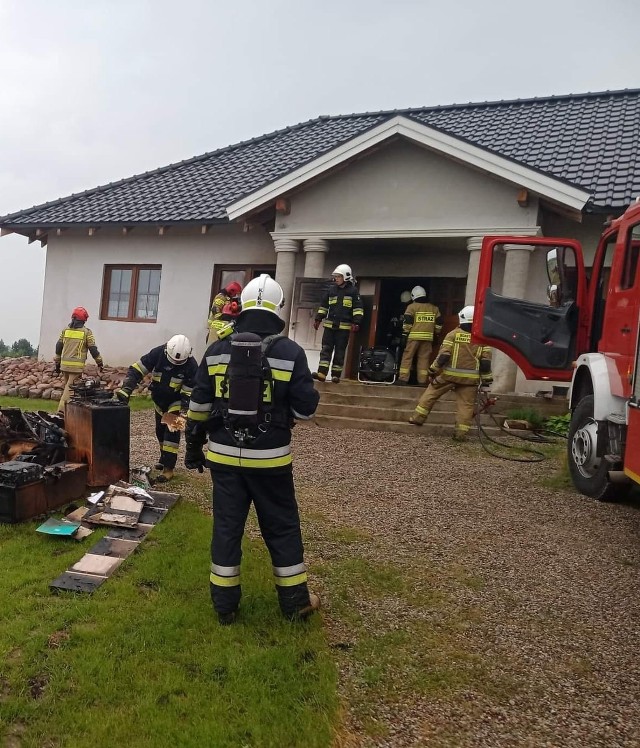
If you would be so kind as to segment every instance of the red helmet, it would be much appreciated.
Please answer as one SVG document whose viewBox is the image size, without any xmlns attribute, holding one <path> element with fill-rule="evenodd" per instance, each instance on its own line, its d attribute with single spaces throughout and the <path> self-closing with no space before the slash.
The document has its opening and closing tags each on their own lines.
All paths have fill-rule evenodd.
<svg viewBox="0 0 640 748">
<path fill-rule="evenodd" d="M 237 281 L 233 281 L 227 285 L 225 289 L 229 295 L 233 297 L 239 295 L 242 289 L 242 287 Z"/>
<path fill-rule="evenodd" d="M 72 318 L 82 321 L 86 321 L 88 319 L 89 315 L 87 311 L 84 307 L 75 307 L 72 312 Z"/>
</svg>

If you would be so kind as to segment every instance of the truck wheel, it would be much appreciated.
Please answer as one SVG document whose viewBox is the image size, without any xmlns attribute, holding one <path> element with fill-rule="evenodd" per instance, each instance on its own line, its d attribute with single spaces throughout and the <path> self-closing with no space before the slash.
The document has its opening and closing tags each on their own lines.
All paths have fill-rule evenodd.
<svg viewBox="0 0 640 748">
<path fill-rule="evenodd" d="M 618 498 L 622 498 L 629 489 L 623 484 L 611 482 L 608 475 L 609 469 L 608 463 L 597 455 L 597 440 L 598 424 L 594 419 L 594 395 L 589 395 L 582 398 L 573 412 L 569 428 L 567 444 L 569 470 L 575 487 L 583 494 L 601 501 L 608 501 Z"/>
</svg>

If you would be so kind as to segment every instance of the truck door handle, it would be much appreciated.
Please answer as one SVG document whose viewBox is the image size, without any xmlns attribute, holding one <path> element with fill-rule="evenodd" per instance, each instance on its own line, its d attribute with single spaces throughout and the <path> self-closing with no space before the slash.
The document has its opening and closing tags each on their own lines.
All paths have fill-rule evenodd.
<svg viewBox="0 0 640 748">
<path fill-rule="evenodd" d="M 621 328 L 621 332 L 624 334 L 627 334 L 631 332 L 631 328 L 627 327 L 629 326 L 623 326 L 625 327 Z"/>
</svg>

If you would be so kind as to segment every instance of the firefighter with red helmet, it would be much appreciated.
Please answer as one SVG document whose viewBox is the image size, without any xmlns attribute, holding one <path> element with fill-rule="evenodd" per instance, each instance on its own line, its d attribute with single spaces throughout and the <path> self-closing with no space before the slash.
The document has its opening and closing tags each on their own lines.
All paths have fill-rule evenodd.
<svg viewBox="0 0 640 748">
<path fill-rule="evenodd" d="M 155 412 L 155 431 L 160 450 L 160 458 L 155 468 L 163 471 L 156 480 L 161 483 L 172 479 L 178 455 L 181 429 L 173 427 L 173 416 L 179 416 L 181 412 L 186 413 L 194 382 L 197 365 L 189 339 L 184 334 L 178 334 L 171 337 L 166 344 L 155 347 L 130 366 L 122 385 L 114 394 L 122 403 L 128 403 L 131 394 L 146 375 L 152 376 L 150 390 Z"/>
<path fill-rule="evenodd" d="M 479 386 L 489 387 L 493 380 L 491 369 L 491 348 L 477 344 L 472 341 L 471 332 L 474 310 L 474 306 L 466 306 L 459 313 L 459 325 L 445 336 L 435 360 L 429 369 L 430 383 L 419 401 L 414 413 L 408 422 L 419 427 L 423 425 L 437 400 L 447 392 L 453 391 L 456 399 L 456 423 L 453 438 L 457 441 L 465 441 L 471 426 L 476 395 Z"/>
<path fill-rule="evenodd" d="M 270 554 L 279 604 L 284 617 L 294 620 L 305 619 L 319 607 L 319 597 L 309 593 L 298 509 L 292 472 L 291 427 L 294 419 L 310 420 L 316 409 L 320 395 L 314 388 L 305 353 L 301 346 L 282 334 L 285 324 L 279 315 L 284 299 L 282 287 L 266 273 L 249 282 L 242 292 L 242 310 L 232 335 L 209 346 L 199 367 L 189 407 L 186 431 L 185 467 L 202 472 L 205 464 L 210 468 L 214 488 L 210 591 L 214 608 L 222 625 L 231 624 L 236 618 L 241 597 L 240 563 L 242 537 L 251 502 L 255 507 L 261 532 Z M 258 355 L 256 372 L 249 366 L 250 354 Z M 240 420 L 255 418 L 252 428 L 241 427 Z M 241 355 L 242 365 L 237 364 L 235 354 Z M 201 448 L 208 441 L 206 456 Z"/>
<path fill-rule="evenodd" d="M 241 284 L 235 281 L 229 283 L 217 293 L 213 300 L 208 319 L 208 328 L 207 345 L 210 345 L 218 339 L 220 331 L 228 327 L 230 322 L 234 320 L 240 312 L 240 295 L 242 288 Z"/>
<path fill-rule="evenodd" d="M 91 354 L 101 373 L 104 367 L 104 363 L 96 345 L 95 337 L 90 329 L 84 326 L 90 315 L 84 307 L 75 307 L 72 312 L 71 320 L 68 326 L 63 329 L 56 344 L 54 359 L 56 373 L 63 372 L 64 386 L 62 395 L 58 405 L 58 413 L 64 415 L 66 404 L 70 398 L 72 385 L 83 373 L 86 365 L 87 353 Z"/>
<path fill-rule="evenodd" d="M 332 273 L 333 285 L 326 294 L 324 299 L 315 316 L 314 329 L 318 330 L 321 324 L 324 329 L 318 368 L 313 374 L 313 378 L 319 381 L 325 381 L 331 368 L 331 379 L 333 383 L 339 383 L 342 375 L 345 354 L 351 332 L 358 332 L 363 319 L 364 312 L 361 298 L 358 292 L 355 279 L 350 266 L 345 264 L 339 264 Z"/>
</svg>

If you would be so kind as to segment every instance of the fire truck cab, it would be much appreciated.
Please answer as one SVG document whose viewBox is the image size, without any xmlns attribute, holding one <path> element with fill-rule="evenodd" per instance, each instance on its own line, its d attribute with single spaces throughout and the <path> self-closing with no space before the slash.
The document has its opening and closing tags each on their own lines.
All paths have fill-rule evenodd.
<svg viewBox="0 0 640 748">
<path fill-rule="evenodd" d="M 473 333 L 482 342 L 503 351 L 514 360 L 528 379 L 572 382 L 569 397 L 572 416 L 568 436 L 568 465 L 574 485 L 582 494 L 602 500 L 622 496 L 634 483 L 640 483 L 640 367 L 639 340 L 640 290 L 640 204 L 637 200 L 624 214 L 606 227 L 601 237 L 590 270 L 586 269 L 582 249 L 579 243 L 571 239 L 492 236 L 484 237 L 479 270 Z M 523 246 L 536 256 L 531 267 L 546 267 L 546 288 L 523 289 L 522 298 L 509 298 L 497 293 L 506 250 Z"/>
</svg>

